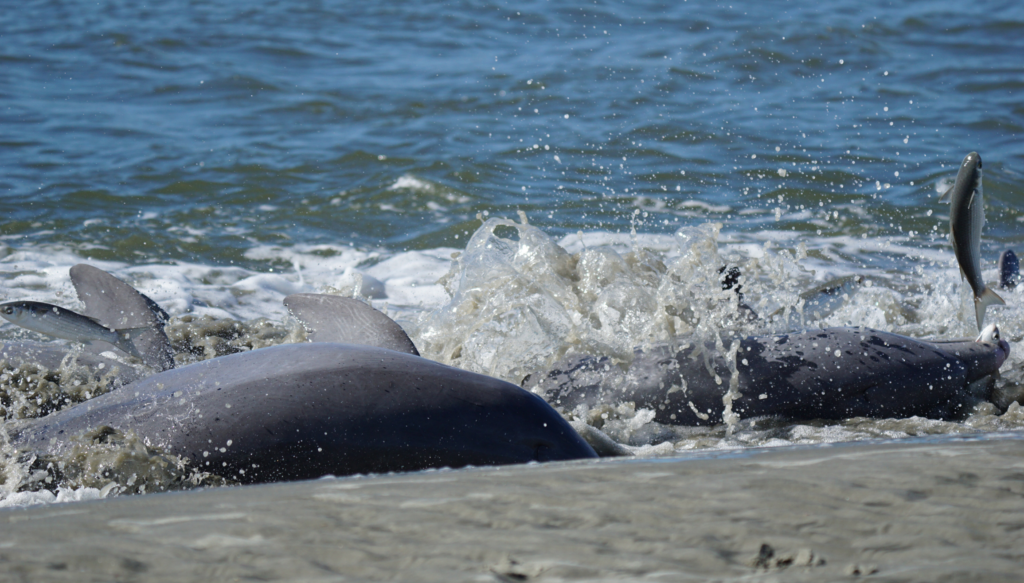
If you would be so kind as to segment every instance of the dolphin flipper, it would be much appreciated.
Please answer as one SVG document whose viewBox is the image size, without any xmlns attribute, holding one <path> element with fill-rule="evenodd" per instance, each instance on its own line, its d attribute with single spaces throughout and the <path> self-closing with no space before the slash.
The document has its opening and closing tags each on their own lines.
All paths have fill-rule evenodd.
<svg viewBox="0 0 1024 583">
<path fill-rule="evenodd" d="M 306 326 L 311 342 L 328 342 L 371 346 L 389 349 L 414 355 L 419 355 L 415 345 L 401 327 L 387 316 L 367 304 L 355 299 L 331 295 L 302 293 L 288 296 L 284 299 L 284 303 L 292 315 Z"/>
<path fill-rule="evenodd" d="M 115 330 L 132 329 L 145 329 L 131 335 L 130 339 L 141 356 L 144 363 L 161 371 L 174 368 L 173 350 L 163 328 L 169 317 L 154 301 L 139 292 L 128 284 L 104 271 L 86 264 L 77 264 L 70 269 L 70 276 L 79 298 L 86 306 L 85 313 L 107 327 Z"/>
</svg>

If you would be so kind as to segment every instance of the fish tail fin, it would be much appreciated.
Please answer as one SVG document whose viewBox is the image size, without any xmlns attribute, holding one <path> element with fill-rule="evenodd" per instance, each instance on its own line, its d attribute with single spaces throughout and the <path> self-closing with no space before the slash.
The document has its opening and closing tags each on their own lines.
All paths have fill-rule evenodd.
<svg viewBox="0 0 1024 583">
<path fill-rule="evenodd" d="M 988 306 L 993 305 L 1005 305 L 1005 301 L 993 291 L 986 287 L 979 296 L 975 298 L 976 319 L 979 331 L 982 329 L 985 311 Z"/>
</svg>

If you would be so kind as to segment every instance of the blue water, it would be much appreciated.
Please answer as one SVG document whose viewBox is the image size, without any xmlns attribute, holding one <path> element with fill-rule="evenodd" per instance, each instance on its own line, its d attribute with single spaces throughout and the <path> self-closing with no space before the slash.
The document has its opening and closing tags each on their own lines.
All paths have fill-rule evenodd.
<svg viewBox="0 0 1024 583">
<path fill-rule="evenodd" d="M 460 246 L 478 225 L 477 212 L 511 217 L 520 209 L 551 234 L 600 231 L 670 232 L 682 225 L 715 220 L 737 235 L 794 231 L 811 245 L 838 237 L 910 236 L 911 245 L 945 246 L 945 210 L 934 202 L 937 181 L 951 178 L 964 154 L 977 149 L 984 159 L 988 218 L 985 247 L 990 255 L 1006 244 L 1019 243 L 1024 162 L 1024 6 L 1017 2 L 889 2 L 873 1 L 733 3 L 679 2 L 412 2 L 325 4 L 317 2 L 171 2 L 10 2 L 0 14 L 0 194 L 5 202 L 0 231 L 10 249 L 57 244 L 91 258 L 141 263 L 171 261 L 266 266 L 242 255 L 252 244 L 343 243 L 364 249 L 402 250 Z M 415 178 L 419 186 L 403 187 L 402 177 Z M 181 226 L 202 234 L 185 237 Z"/>
</svg>

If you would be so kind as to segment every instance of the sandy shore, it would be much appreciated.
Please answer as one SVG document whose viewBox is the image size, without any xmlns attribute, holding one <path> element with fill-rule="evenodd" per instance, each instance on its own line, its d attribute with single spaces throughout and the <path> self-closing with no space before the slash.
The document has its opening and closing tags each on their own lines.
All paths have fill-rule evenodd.
<svg viewBox="0 0 1024 583">
<path fill-rule="evenodd" d="M 685 459 L 621 460 L 419 473 L 116 498 L 109 500 L 0 511 L 0 581 L 117 581 L 252 580 L 325 581 L 394 580 L 437 581 L 609 581 L 613 580 L 826 581 L 868 579 L 874 581 L 1020 581 L 1024 562 L 1024 434 L 1007 434 L 984 440 L 941 440 L 746 451 Z"/>
</svg>

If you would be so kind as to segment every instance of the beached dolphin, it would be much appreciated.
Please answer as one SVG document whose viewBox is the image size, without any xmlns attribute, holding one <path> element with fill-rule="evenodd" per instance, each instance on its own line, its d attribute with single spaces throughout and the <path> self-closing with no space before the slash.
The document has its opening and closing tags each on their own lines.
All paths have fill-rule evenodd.
<svg viewBox="0 0 1024 583">
<path fill-rule="evenodd" d="M 21 423 L 15 430 L 13 445 L 32 453 L 58 458 L 72 437 L 103 427 L 135 433 L 148 444 L 186 459 L 192 467 L 245 483 L 308 479 L 324 475 L 417 470 L 429 468 L 503 464 L 596 457 L 592 448 L 543 399 L 507 382 L 439 364 L 412 354 L 412 343 L 398 325 L 369 306 L 352 299 L 300 296 L 290 298 L 289 307 L 301 313 L 307 305 L 326 306 L 332 317 L 321 320 L 327 337 L 382 329 L 381 333 L 358 337 L 385 344 L 403 339 L 409 346 L 402 352 L 380 347 L 323 342 L 282 345 L 208 360 L 158 374 L 46 417 Z"/>
<path fill-rule="evenodd" d="M 13 439 L 14 446 L 38 454 L 59 456 L 71 437 L 104 426 L 125 432 L 133 431 L 149 445 L 186 459 L 193 467 L 245 483 L 310 479 L 328 474 L 339 475 L 473 465 L 493 465 L 597 457 L 591 448 L 543 399 L 507 382 L 447 366 L 412 355 L 381 348 L 330 343 L 307 343 L 276 346 L 212 359 L 157 374 L 65 410 L 22 424 Z"/>
<path fill-rule="evenodd" d="M 785 335 L 742 338 L 735 362 L 740 396 L 732 401 L 732 411 L 741 418 L 776 416 L 794 420 L 839 419 L 856 417 L 897 418 L 918 416 L 941 419 L 963 418 L 973 404 L 990 399 L 987 379 L 996 372 L 1009 355 L 1009 345 L 992 325 L 977 341 L 924 341 L 861 327 L 820 329 Z M 547 374 L 528 377 L 523 386 L 545 397 L 553 405 L 569 412 L 579 405 L 591 407 L 605 403 L 629 402 L 655 411 L 655 422 L 677 425 L 713 425 L 723 422 L 724 398 L 734 374 L 724 355 L 711 348 L 698 355 L 693 346 L 661 345 L 636 351 L 633 363 L 625 371 L 607 358 L 586 357 L 566 360 Z"/>
<path fill-rule="evenodd" d="M 169 317 L 155 302 L 118 278 L 89 265 L 79 264 L 71 268 L 70 275 L 80 300 L 86 305 L 85 314 L 109 330 L 132 329 L 131 345 L 144 364 L 159 371 L 174 368 L 173 351 L 163 329 Z M 36 364 L 52 371 L 69 364 L 90 370 L 98 376 L 106 377 L 119 385 L 134 381 L 152 372 L 134 364 L 105 357 L 101 353 L 117 345 L 104 342 L 94 342 L 81 349 L 57 343 L 45 343 L 26 341 L 0 342 L 0 359 L 15 367 L 25 364 Z"/>
<path fill-rule="evenodd" d="M 146 366 L 139 365 L 129 360 L 109 358 L 102 353 L 113 350 L 113 346 L 105 342 L 95 342 L 81 347 L 52 342 L 12 341 L 0 341 L 0 361 L 15 369 L 24 365 L 38 366 L 53 372 L 70 369 L 89 372 L 97 382 L 102 382 L 109 388 L 117 387 L 140 379 L 152 373 L 152 369 L 163 370 L 174 366 L 173 353 L 163 327 L 169 317 L 155 302 L 122 281 L 103 271 L 85 264 L 80 264 L 71 268 L 70 275 L 79 297 L 87 307 L 84 313 L 110 329 L 133 329 L 132 343 Z"/>
<path fill-rule="evenodd" d="M 973 404 L 989 399 L 987 379 L 996 372 L 1009 355 L 1009 344 L 998 337 L 998 329 L 992 326 L 978 340 L 950 341 L 923 341 L 866 328 L 832 328 L 783 335 L 742 339 L 736 359 L 739 396 L 732 403 L 732 411 L 741 417 L 778 416 L 796 420 L 920 416 L 943 419 L 962 417 Z M 589 406 L 632 402 L 638 407 L 654 409 L 657 422 L 678 425 L 713 425 L 723 422 L 724 400 L 733 371 L 722 354 L 710 346 L 702 355 L 680 342 L 674 345 L 662 345 L 637 350 L 631 366 L 625 371 L 608 358 L 587 357 L 566 360 L 546 374 L 530 375 L 523 384 L 565 412 L 581 404 Z M 316 337 L 328 341 L 357 342 L 361 339 L 386 337 L 389 343 L 413 344 L 397 324 L 361 301 L 335 296 L 300 294 L 285 298 L 285 303 Z M 385 332 L 375 335 L 367 329 L 378 326 L 386 319 Z"/>
</svg>

